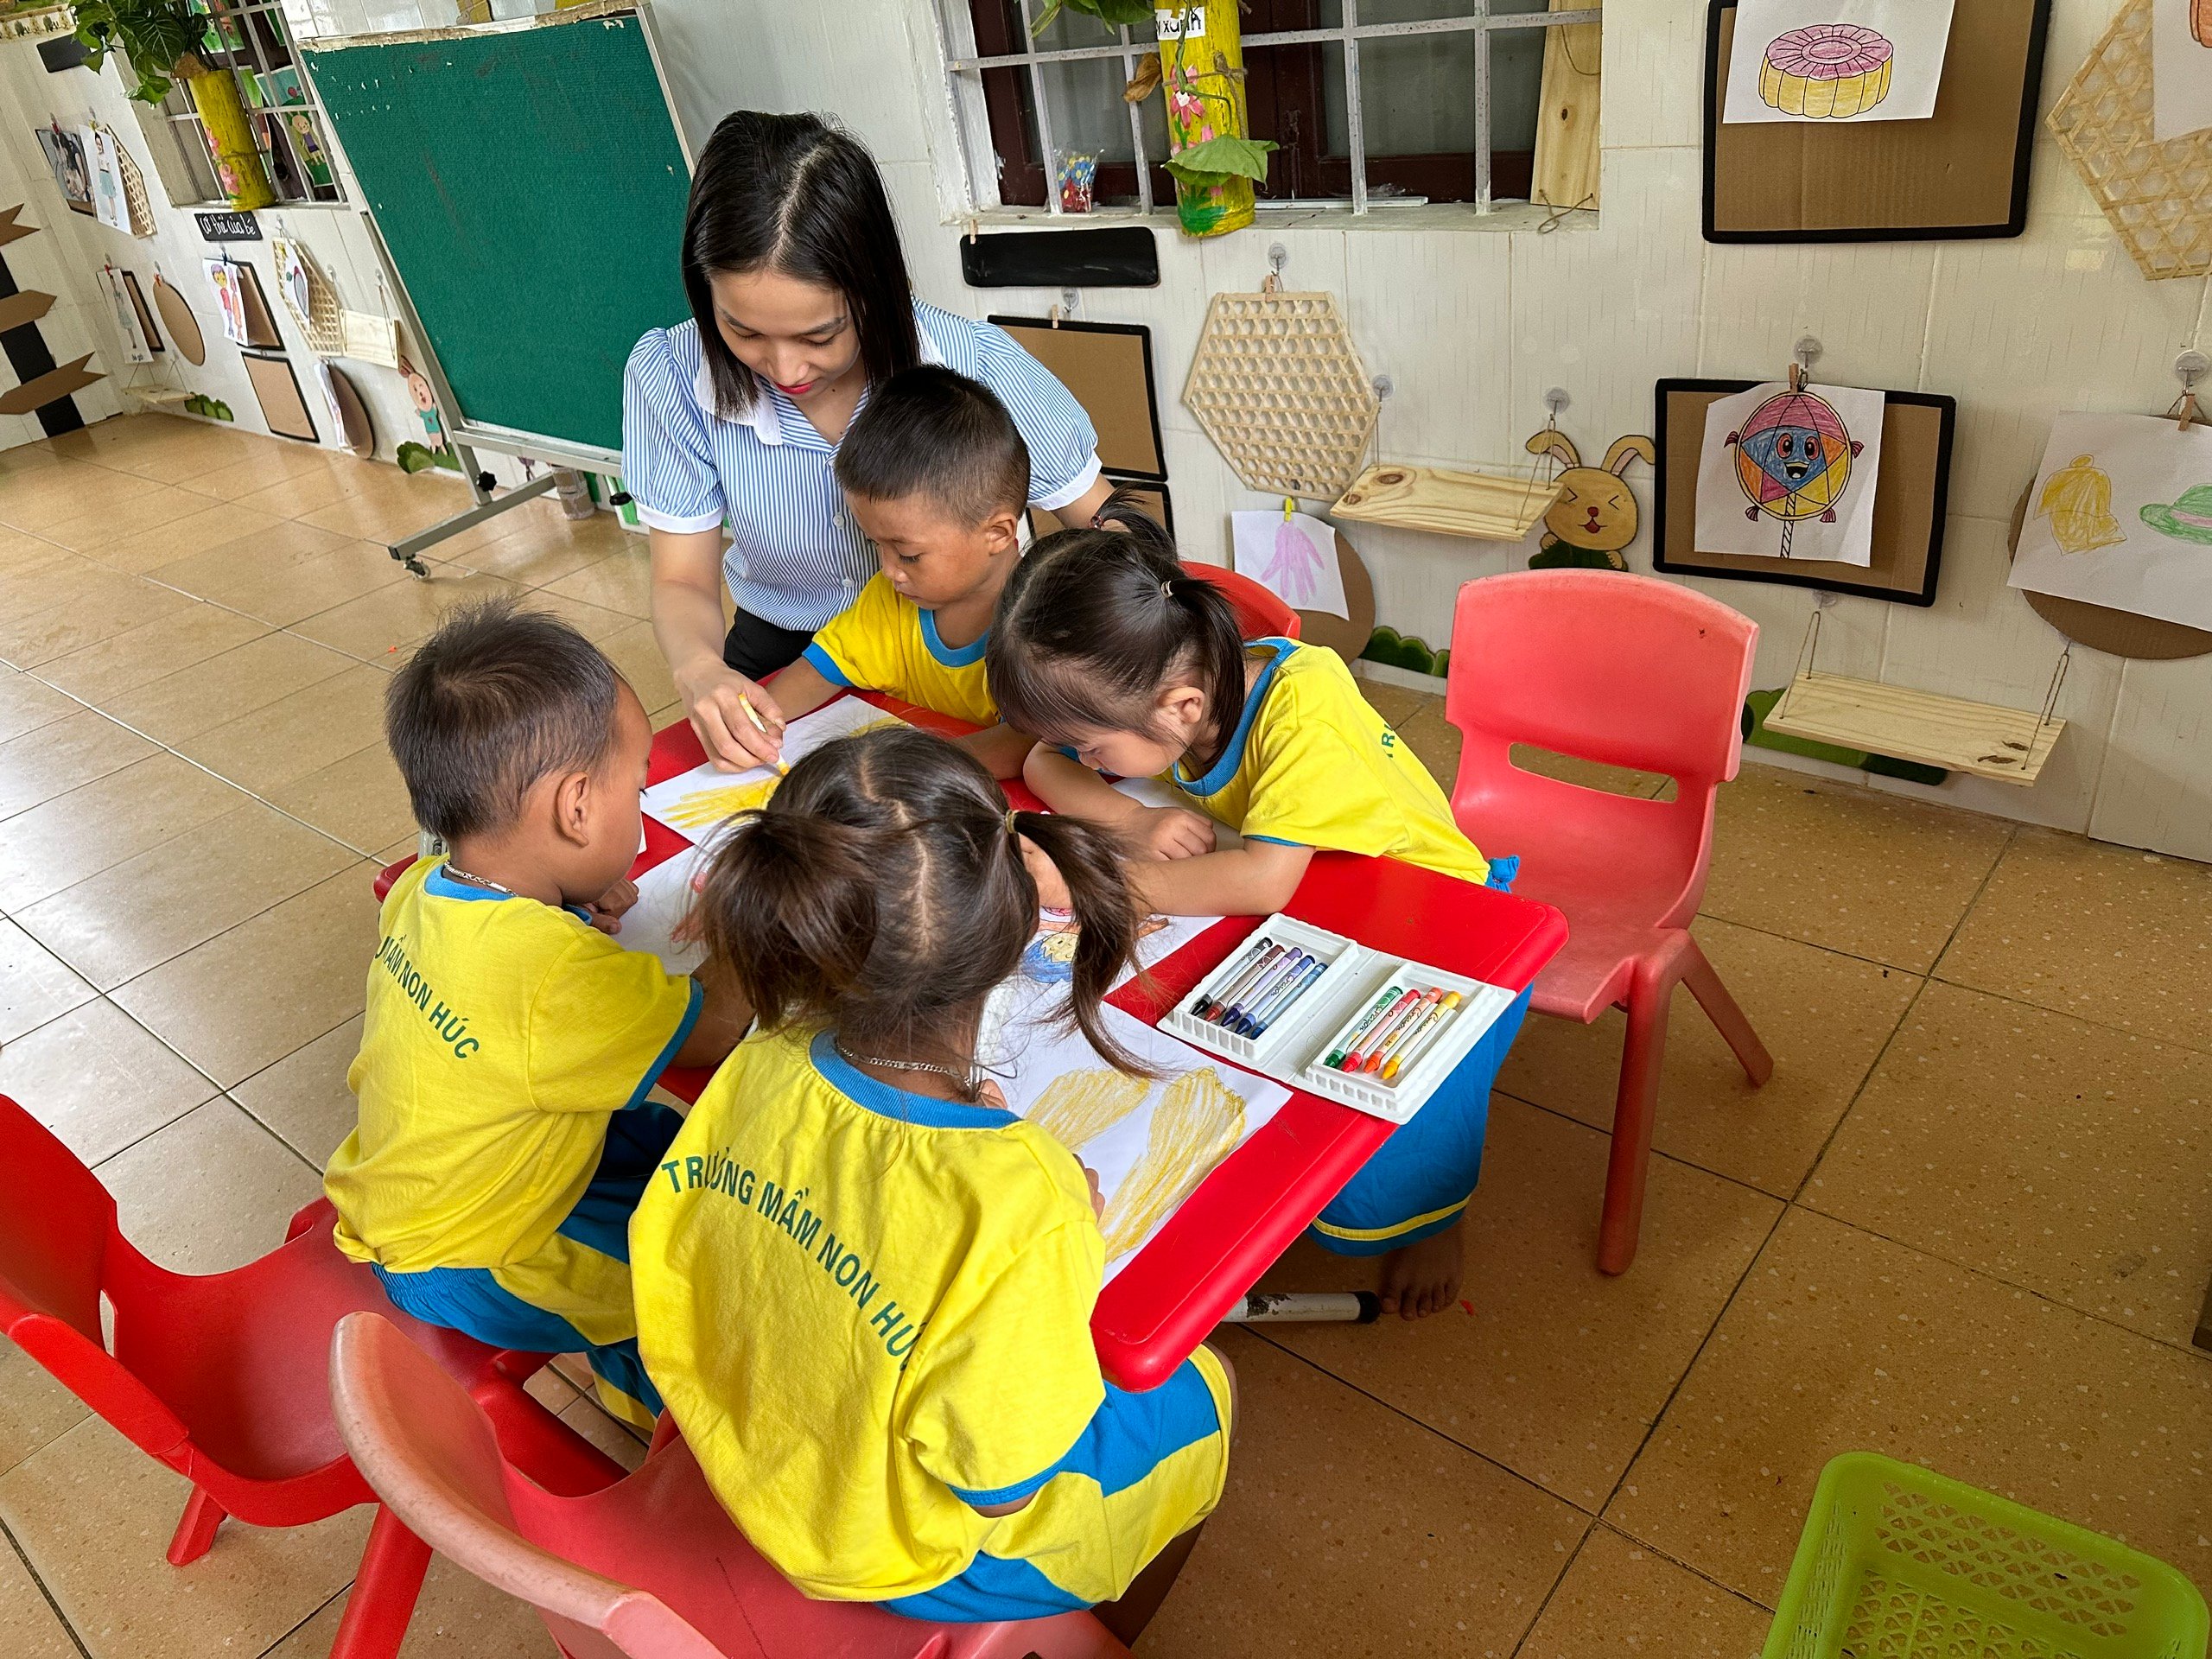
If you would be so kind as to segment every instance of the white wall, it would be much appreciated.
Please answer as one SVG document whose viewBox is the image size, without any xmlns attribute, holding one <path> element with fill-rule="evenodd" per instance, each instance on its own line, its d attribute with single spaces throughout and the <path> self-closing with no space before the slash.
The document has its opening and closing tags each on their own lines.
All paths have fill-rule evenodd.
<svg viewBox="0 0 2212 1659">
<path fill-rule="evenodd" d="M 1942 581 L 1933 609 L 1840 597 L 1822 625 L 1822 667 L 2028 709 L 2038 708 L 2064 641 L 2006 587 L 2005 520 L 2033 474 L 2053 410 L 2161 409 L 2175 394 L 2171 360 L 2206 334 L 2207 281 L 2144 281 L 2045 131 L 2037 127 L 2028 232 L 2017 240 L 1823 246 L 1710 246 L 1700 238 L 1700 113 L 1705 8 L 1693 0 L 1608 0 L 1605 29 L 1603 211 L 1597 223 L 1517 231 L 1389 227 L 1388 219 L 1269 225 L 1194 244 L 1160 220 L 1160 287 L 1086 291 L 1081 315 L 1152 327 L 1179 531 L 1192 553 L 1222 559 L 1228 510 L 1270 504 L 1241 486 L 1179 400 L 1208 296 L 1258 284 L 1271 241 L 1287 249 L 1287 285 L 1337 293 L 1369 369 L 1395 382 L 1381 418 L 1380 453 L 1394 459 L 1494 467 L 1523 463 L 1522 441 L 1544 423 L 1543 391 L 1564 386 L 1574 400 L 1561 425 L 1592 460 L 1621 433 L 1651 430 L 1653 382 L 1662 376 L 1779 378 L 1800 334 L 1822 340 L 1821 378 L 1955 396 L 1960 411 Z M 832 6 L 792 6 L 778 0 L 658 0 L 687 116 L 703 131 L 715 115 L 743 105 L 833 111 L 873 146 L 886 169 L 920 292 L 957 311 L 1043 315 L 1057 293 L 966 289 L 957 264 L 963 187 L 927 0 L 842 0 Z M 2060 706 L 2069 728 L 2035 788 L 1960 779 L 1935 791 L 1876 777 L 1871 785 L 2212 861 L 2212 659 L 2129 664 L 2077 646 Z M 1440 646 L 1448 640 L 1452 596 L 1468 577 L 1522 566 L 1527 550 L 1357 524 L 1346 529 L 1375 575 L 1382 620 Z M 1785 682 L 1815 595 L 1776 584 L 1695 582 L 1762 624 L 1758 684 Z M 2111 17 L 2118 0 L 2056 0 L 2042 99 L 2047 111 Z M 1649 527 L 1628 555 L 1633 568 L 1649 569 Z M 1650 479 L 1639 465 L 1632 480 L 1649 512 Z"/>
</svg>

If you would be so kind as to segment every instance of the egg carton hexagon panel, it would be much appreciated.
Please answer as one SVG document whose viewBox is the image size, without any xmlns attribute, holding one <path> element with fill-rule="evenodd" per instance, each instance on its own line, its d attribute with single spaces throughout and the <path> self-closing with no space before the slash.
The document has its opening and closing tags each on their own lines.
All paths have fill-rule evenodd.
<svg viewBox="0 0 2212 1659">
<path fill-rule="evenodd" d="M 1217 294 L 1210 305 L 1183 395 L 1184 403 L 1244 484 L 1254 490 L 1312 499 L 1334 500 L 1357 476 L 1375 429 L 1380 403 L 1332 294 L 1262 292 Z"/>
</svg>

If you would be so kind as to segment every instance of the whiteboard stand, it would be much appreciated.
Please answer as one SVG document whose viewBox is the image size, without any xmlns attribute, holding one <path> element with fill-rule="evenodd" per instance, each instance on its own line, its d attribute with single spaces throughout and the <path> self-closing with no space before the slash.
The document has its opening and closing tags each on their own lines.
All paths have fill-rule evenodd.
<svg viewBox="0 0 2212 1659">
<path fill-rule="evenodd" d="M 557 473 L 551 469 L 495 497 L 493 476 L 478 463 L 475 450 L 481 448 L 611 478 L 620 475 L 620 457 L 610 451 L 477 424 L 454 416 L 457 402 L 372 215 L 365 212 L 360 216 L 378 253 L 389 293 L 395 296 L 405 331 L 423 360 L 417 365 L 431 385 L 448 438 L 474 500 L 472 507 L 386 546 L 391 557 L 419 579 L 429 575 L 420 557 L 425 550 L 557 487 Z"/>
</svg>

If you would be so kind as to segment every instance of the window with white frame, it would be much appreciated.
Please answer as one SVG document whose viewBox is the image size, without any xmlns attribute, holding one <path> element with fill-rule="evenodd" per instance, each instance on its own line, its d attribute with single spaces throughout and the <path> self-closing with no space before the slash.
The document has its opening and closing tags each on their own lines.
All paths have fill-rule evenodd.
<svg viewBox="0 0 2212 1659">
<path fill-rule="evenodd" d="M 270 184 L 283 203 L 340 203 L 344 198 L 327 136 L 327 119 L 299 60 L 294 30 L 279 0 L 200 0 L 195 9 L 207 12 L 207 29 L 198 54 L 217 73 L 230 72 L 238 87 Z M 168 124 L 194 202 L 219 203 L 223 200 L 206 134 L 188 89 L 180 80 L 158 106 Z M 181 194 L 173 182 L 168 190 L 175 200 Z"/>
<path fill-rule="evenodd" d="M 1529 191 L 1546 40 L 1551 28 L 1600 22 L 1599 8 L 1548 10 L 1547 0 L 1243 0 L 1243 41 L 1249 132 L 1278 143 L 1258 194 L 1263 203 L 1348 204 L 1355 213 L 1395 203 L 1468 202 L 1484 212 L 1494 200 L 1526 200 Z M 975 198 L 980 206 L 1060 207 L 1058 192 L 1046 188 L 1056 153 L 1097 156 L 1096 200 L 1142 208 L 1173 201 L 1164 119 L 1157 97 L 1126 105 L 1121 91 L 1155 41 L 1150 25 L 1117 29 L 1066 8 L 1033 38 L 1044 0 L 931 0 L 938 9 Z"/>
</svg>

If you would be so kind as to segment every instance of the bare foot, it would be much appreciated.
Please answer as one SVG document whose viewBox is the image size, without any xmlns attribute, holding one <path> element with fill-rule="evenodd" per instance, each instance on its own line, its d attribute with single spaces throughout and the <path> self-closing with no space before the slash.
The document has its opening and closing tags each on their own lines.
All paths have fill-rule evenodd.
<svg viewBox="0 0 2212 1659">
<path fill-rule="evenodd" d="M 1463 1220 L 1440 1232 L 1390 1253 L 1384 1258 L 1379 1294 L 1382 1307 L 1408 1320 L 1422 1319 L 1451 1306 L 1458 1296 L 1465 1268 L 1465 1238 Z"/>
</svg>

